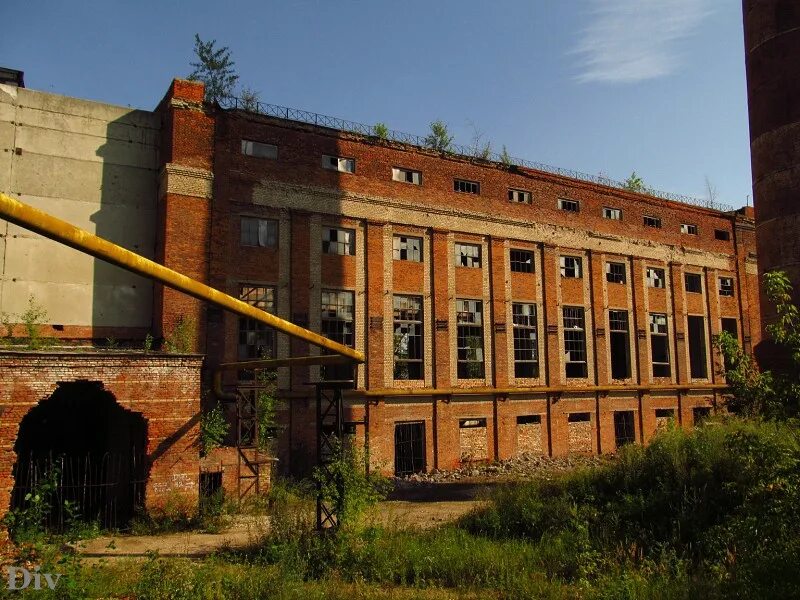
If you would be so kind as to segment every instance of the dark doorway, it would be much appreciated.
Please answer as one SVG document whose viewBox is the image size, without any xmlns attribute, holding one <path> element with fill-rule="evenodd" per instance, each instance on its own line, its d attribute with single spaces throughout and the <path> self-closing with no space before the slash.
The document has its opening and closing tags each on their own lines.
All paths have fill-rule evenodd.
<svg viewBox="0 0 800 600">
<path fill-rule="evenodd" d="M 395 475 L 399 476 L 425 472 L 425 422 L 413 422 L 411 423 L 396 423 L 395 428 Z"/>
<path fill-rule="evenodd" d="M 635 441 L 634 411 L 619 411 L 614 413 L 614 421 L 615 439 L 616 447 L 619 448 Z"/>
<path fill-rule="evenodd" d="M 14 470 L 14 485 L 11 508 L 26 507 L 25 495 L 49 481 L 55 486 L 48 499 L 51 510 L 45 525 L 54 530 L 62 530 L 71 518 L 99 522 L 102 527 L 124 527 L 143 503 L 147 471 L 146 451 L 147 425 L 142 416 L 123 409 L 99 382 L 78 381 L 60 384 L 52 396 L 35 407 L 23 418 L 14 448 L 17 458 Z"/>
</svg>

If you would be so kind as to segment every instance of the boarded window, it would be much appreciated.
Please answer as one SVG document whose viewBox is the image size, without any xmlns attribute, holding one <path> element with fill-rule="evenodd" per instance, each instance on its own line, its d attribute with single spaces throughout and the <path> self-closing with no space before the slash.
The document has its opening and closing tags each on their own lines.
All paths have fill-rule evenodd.
<svg viewBox="0 0 800 600">
<path fill-rule="evenodd" d="M 517 454 L 524 454 L 539 455 L 544 454 L 544 448 L 541 419 L 541 415 L 523 415 L 516 418 L 517 426 Z"/>
<path fill-rule="evenodd" d="M 568 435 L 569 452 L 577 452 L 588 453 L 593 451 L 591 419 L 590 413 L 584 412 L 582 413 L 572 413 L 568 415 Z"/>
<path fill-rule="evenodd" d="M 459 433 L 460 455 L 462 462 L 468 462 L 479 461 L 488 459 L 487 421 L 486 418 L 459 419 Z"/>
</svg>

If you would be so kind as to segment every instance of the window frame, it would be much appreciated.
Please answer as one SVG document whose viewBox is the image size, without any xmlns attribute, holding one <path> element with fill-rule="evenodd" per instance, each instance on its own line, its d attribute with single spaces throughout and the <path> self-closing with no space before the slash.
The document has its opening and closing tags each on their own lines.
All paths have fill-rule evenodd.
<svg viewBox="0 0 800 600">
<path fill-rule="evenodd" d="M 624 220 L 623 219 L 623 213 L 622 209 L 610 207 L 602 207 L 602 215 L 604 219 L 620 221 Z"/>
<path fill-rule="evenodd" d="M 393 379 L 399 381 L 415 381 L 424 380 L 424 308 L 423 297 L 419 295 L 394 294 L 392 299 L 393 313 Z M 399 346 L 398 335 L 407 336 L 405 357 L 399 357 L 398 352 Z M 407 307 L 398 306 L 398 300 L 406 300 L 411 301 Z M 403 364 L 406 369 L 406 377 L 398 376 L 402 371 Z M 408 328 L 408 331 L 398 333 L 398 329 Z M 416 313 L 415 318 L 409 318 L 414 310 Z M 409 349 L 415 350 L 413 354 Z M 415 307 L 410 305 L 416 303 Z M 412 343 L 413 339 L 417 343 Z"/>
<path fill-rule="evenodd" d="M 666 289 L 666 271 L 664 268 L 654 267 L 646 267 L 646 271 L 645 274 L 648 288 L 661 289 Z M 655 282 L 660 282 L 662 285 L 656 285 Z"/>
<path fill-rule="evenodd" d="M 322 228 L 322 244 L 321 251 L 323 255 L 346 256 L 355 256 L 356 252 L 355 247 L 355 229 L 351 229 L 342 227 L 323 225 Z M 338 233 L 349 233 L 350 237 L 349 241 L 345 241 L 326 239 L 326 231 L 329 235 L 331 231 L 336 231 L 338 239 Z M 330 248 L 347 248 L 348 252 L 331 252 Z"/>
<path fill-rule="evenodd" d="M 279 223 L 276 219 L 272 219 L 247 215 L 239 215 L 240 219 L 240 235 L 239 246 L 244 247 L 269 248 L 278 248 Z M 261 245 L 261 230 L 262 222 L 266 227 L 266 231 L 264 234 L 266 243 Z M 255 230 L 245 225 L 250 222 L 255 222 Z M 250 243 L 254 240 L 248 238 L 255 233 L 255 243 Z"/>
<path fill-rule="evenodd" d="M 730 241 L 731 235 L 729 230 L 721 229 L 715 229 L 715 239 L 719 241 Z"/>
<path fill-rule="evenodd" d="M 530 191 L 517 188 L 508 188 L 508 198 L 509 202 L 520 204 L 532 204 L 532 194 Z M 520 196 L 523 199 L 519 199 Z"/>
<path fill-rule="evenodd" d="M 273 160 L 277 160 L 278 156 L 278 149 L 277 145 L 244 138 L 241 138 L 241 154 L 249 157 Z"/>
<path fill-rule="evenodd" d="M 582 257 L 569 255 L 560 255 L 559 260 L 560 274 L 562 278 L 574 278 L 579 279 L 583 278 Z M 574 261 L 571 267 L 567 265 L 567 260 Z M 569 274 L 571 271 L 573 274 Z"/>
<path fill-rule="evenodd" d="M 539 357 L 538 312 L 536 303 L 514 302 L 512 306 L 513 348 L 514 375 L 515 379 L 539 379 Z M 530 373 L 524 373 L 526 366 L 530 366 Z M 527 307 L 528 313 L 524 312 Z"/>
<path fill-rule="evenodd" d="M 643 215 L 643 225 L 647 227 L 654 228 L 658 228 L 658 229 L 662 228 L 662 222 L 661 218 L 649 215 Z"/>
<path fill-rule="evenodd" d="M 418 170 L 401 167 L 392 167 L 392 180 L 396 182 L 407 183 L 413 185 L 421 186 L 423 182 L 422 172 Z M 411 179 L 407 178 L 410 174 Z M 404 176 L 401 178 L 398 176 Z M 417 181 L 414 181 L 415 177 Z"/>
<path fill-rule="evenodd" d="M 535 259 L 533 251 L 524 249 L 513 248 L 509 250 L 510 268 L 510 272 L 517 273 L 535 273 Z M 514 268 L 515 264 L 522 266 L 529 263 L 529 269 L 521 268 Z M 525 254 L 528 256 L 528 260 L 520 260 L 520 254 Z M 517 253 L 517 260 L 515 260 L 515 253 Z"/>
<path fill-rule="evenodd" d="M 701 274 L 692 272 L 684 272 L 684 288 L 687 293 L 696 293 L 703 294 L 702 276 Z M 690 278 L 695 279 L 698 284 L 698 289 L 692 289 L 689 284 Z"/>
<path fill-rule="evenodd" d="M 324 288 L 320 290 L 320 333 L 325 337 L 348 347 L 355 347 L 356 330 L 355 309 L 355 292 L 351 290 Z M 320 374 L 323 379 L 348 380 L 352 378 L 353 374 L 351 365 L 325 365 L 320 368 Z M 340 317 L 339 308 L 346 309 L 349 305 L 349 319 L 346 312 L 344 317 Z M 341 299 L 349 299 L 349 301 L 342 302 Z M 326 303 L 326 294 L 329 299 Z M 334 312 L 330 308 L 334 306 Z"/>
<path fill-rule="evenodd" d="M 485 380 L 485 363 L 483 319 L 484 301 L 467 298 L 456 298 L 456 316 L 457 338 L 456 350 L 457 368 L 457 379 L 472 380 Z M 471 346 L 468 340 L 478 338 L 480 346 Z"/>
<path fill-rule="evenodd" d="M 482 244 L 478 243 L 464 242 L 454 242 L 454 263 L 456 267 L 467 268 L 474 268 L 478 269 L 482 268 Z M 477 256 L 460 252 L 460 248 L 470 248 L 477 249 Z M 466 262 L 470 264 L 463 264 Z"/>
<path fill-rule="evenodd" d="M 276 331 L 265 324 L 249 317 L 239 316 L 237 327 L 237 356 L 240 361 L 275 357 L 277 352 L 276 337 Z M 277 299 L 277 288 L 273 285 L 239 282 L 238 287 L 238 299 L 250 305 L 275 315 Z M 264 347 L 269 348 L 269 354 L 257 350 Z M 253 352 L 247 349 L 251 347 L 257 348 Z M 251 337 L 256 343 L 250 342 Z"/>
<path fill-rule="evenodd" d="M 559 198 L 557 202 L 557 209 L 567 212 L 580 213 L 580 201 L 566 198 Z"/>
<path fill-rule="evenodd" d="M 671 360 L 669 330 L 669 321 L 666 313 L 648 313 L 648 321 L 650 337 L 651 362 L 653 377 L 671 377 Z M 654 338 L 659 339 L 659 346 L 663 343 L 663 355 L 658 358 L 665 358 L 665 361 L 655 361 L 657 347 L 654 343 Z M 663 323 L 658 322 L 663 317 Z M 657 373 L 657 367 L 661 368 Z M 660 329 L 663 325 L 663 331 Z"/>
<path fill-rule="evenodd" d="M 627 270 L 624 262 L 606 261 L 606 279 L 607 283 L 626 285 L 627 283 Z M 612 271 L 614 267 L 621 267 L 622 269 L 621 273 Z"/>
<path fill-rule="evenodd" d="M 565 379 L 580 379 L 588 377 L 588 350 L 586 336 L 586 330 L 585 307 L 579 306 L 562 306 L 562 325 L 564 344 Z M 573 360 L 573 352 L 579 359 L 582 355 L 582 360 Z M 570 366 L 574 366 L 574 370 L 571 372 Z"/>
<path fill-rule="evenodd" d="M 454 178 L 453 191 L 456 193 L 463 193 L 473 195 L 480 195 L 480 182 L 458 178 Z M 465 189 L 459 189 L 460 187 Z"/>
<path fill-rule="evenodd" d="M 322 167 L 323 169 L 342 173 L 355 174 L 356 170 L 356 159 L 352 157 L 348 157 L 332 155 L 322 154 Z M 334 160 L 337 162 L 336 166 L 332 165 Z"/>
<path fill-rule="evenodd" d="M 400 234 L 393 234 L 393 260 L 408 262 L 423 262 L 423 237 Z M 414 249 L 408 246 L 411 241 L 418 241 L 418 248 Z M 418 258 L 409 258 L 413 252 L 417 252 Z M 402 258 L 402 253 L 406 251 L 406 258 Z M 406 249 L 402 248 L 402 243 L 405 243 Z"/>
<path fill-rule="evenodd" d="M 733 277 L 723 276 L 718 276 L 718 284 L 719 296 L 731 297 L 735 297 L 735 285 Z"/>
<path fill-rule="evenodd" d="M 681 234 L 691 235 L 695 235 L 695 236 L 699 234 L 699 227 L 695 224 L 685 223 L 681 223 L 680 230 Z"/>
</svg>

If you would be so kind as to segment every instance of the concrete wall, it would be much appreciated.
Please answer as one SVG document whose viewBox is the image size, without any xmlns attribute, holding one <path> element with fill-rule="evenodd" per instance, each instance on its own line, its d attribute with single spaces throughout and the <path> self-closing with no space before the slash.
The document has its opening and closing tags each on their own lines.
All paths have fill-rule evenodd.
<svg viewBox="0 0 800 600">
<path fill-rule="evenodd" d="M 0 191 L 150 258 L 154 255 L 157 189 L 158 149 L 160 123 L 157 114 L 24 89 L 0 85 Z M 61 337 L 142 336 L 152 325 L 152 283 L 28 231 L 0 220 L 0 312 L 19 314 L 25 311 L 30 294 L 47 309 L 49 323 L 65 326 L 52 334 Z"/>
</svg>

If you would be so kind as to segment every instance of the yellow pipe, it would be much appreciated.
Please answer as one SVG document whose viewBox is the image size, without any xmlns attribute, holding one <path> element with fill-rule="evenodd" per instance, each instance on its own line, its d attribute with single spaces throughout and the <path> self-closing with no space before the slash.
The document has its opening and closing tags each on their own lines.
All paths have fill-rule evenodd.
<svg viewBox="0 0 800 600">
<path fill-rule="evenodd" d="M 354 362 L 363 363 L 365 358 L 363 353 L 293 324 L 159 264 L 39 210 L 0 193 L 0 216 L 12 223 L 132 272 L 155 280 L 198 299 L 205 301 L 244 316 L 252 318 L 290 336 L 304 341 L 350 359 Z"/>
</svg>

